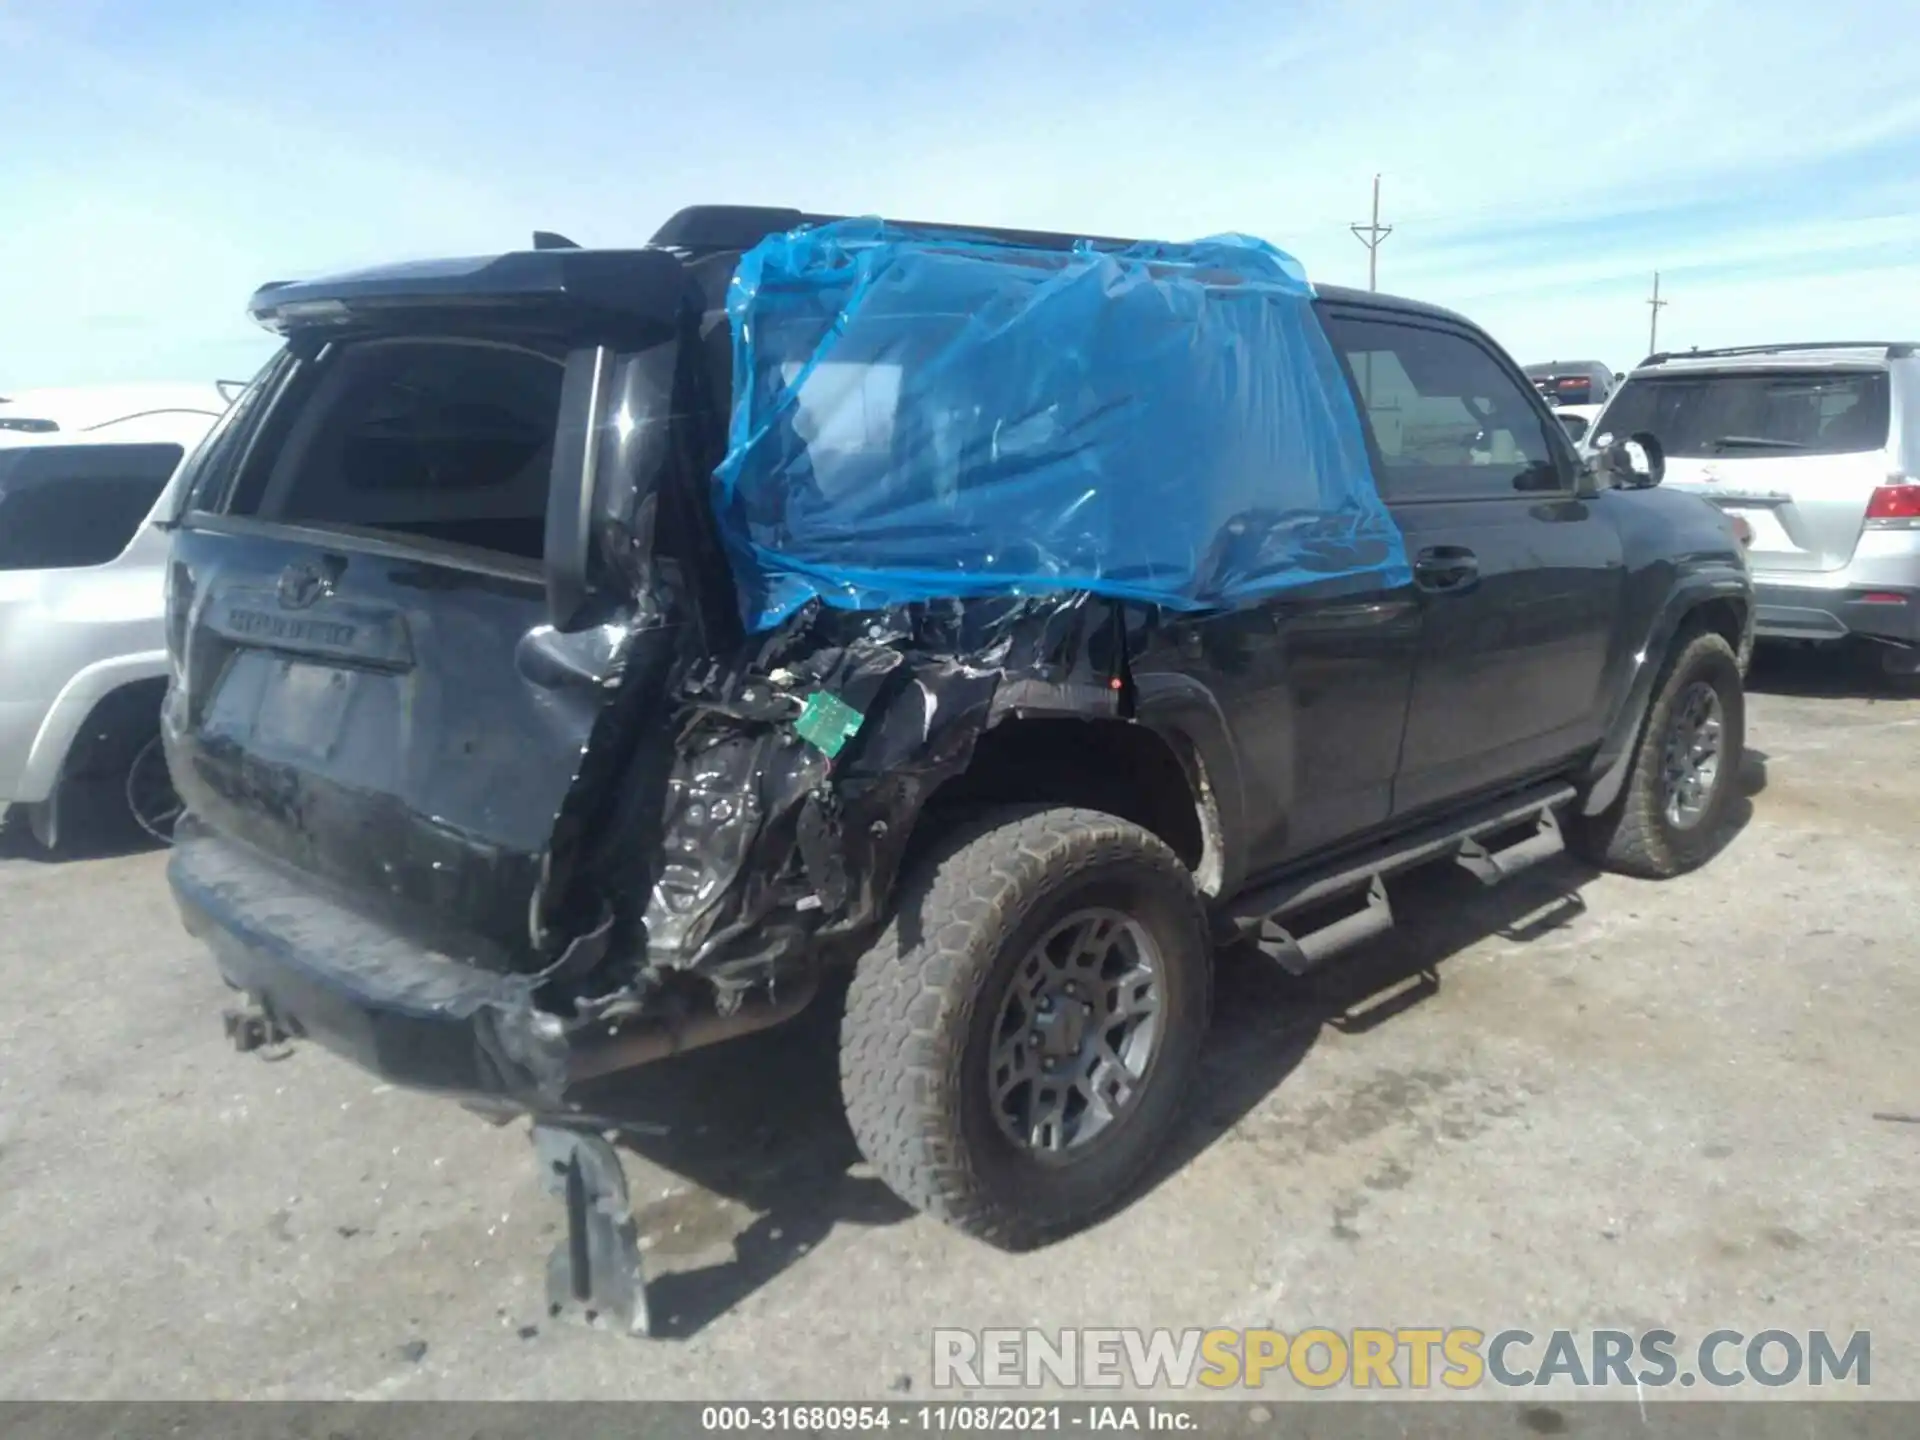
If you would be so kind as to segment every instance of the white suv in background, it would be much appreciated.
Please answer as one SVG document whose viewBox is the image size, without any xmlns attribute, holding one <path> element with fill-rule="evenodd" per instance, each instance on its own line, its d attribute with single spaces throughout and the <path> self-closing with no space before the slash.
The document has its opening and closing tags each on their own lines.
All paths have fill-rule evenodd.
<svg viewBox="0 0 1920 1440">
<path fill-rule="evenodd" d="M 1752 533 L 1747 550 L 1755 584 L 1757 638 L 1831 642 L 1854 638 L 1877 643 L 1884 668 L 1899 675 L 1920 672 L 1920 345 L 1883 342 L 1838 342 L 1702 350 L 1651 356 L 1630 374 L 1590 429 L 1588 447 L 1602 449 L 1612 437 L 1651 431 L 1667 457 L 1664 485 L 1700 494 L 1744 522 Z"/>
<path fill-rule="evenodd" d="M 176 808 L 157 743 L 158 713 L 167 678 L 163 614 L 167 536 L 153 526 L 174 475 L 242 387 L 218 382 L 13 391 L 0 396 L 0 811 L 21 806 L 36 838 L 48 849 L 84 847 L 121 830 L 129 817 L 164 838 Z"/>
</svg>

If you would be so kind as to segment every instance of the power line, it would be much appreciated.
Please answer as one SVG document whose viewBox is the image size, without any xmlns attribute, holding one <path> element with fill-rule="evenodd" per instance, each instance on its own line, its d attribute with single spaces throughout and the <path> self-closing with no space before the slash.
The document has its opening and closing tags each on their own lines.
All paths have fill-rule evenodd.
<svg viewBox="0 0 1920 1440">
<path fill-rule="evenodd" d="M 1651 309 L 1648 354 L 1657 354 L 1658 311 L 1671 303 L 1660 298 L 1659 287 L 1659 272 L 1654 273 L 1652 294 L 1647 303 Z"/>
<path fill-rule="evenodd" d="M 1380 222 L 1380 174 L 1373 177 L 1371 222 L 1367 225 L 1353 224 L 1349 228 L 1367 249 L 1369 254 L 1368 288 L 1371 292 L 1377 289 L 1377 253 L 1380 245 L 1392 232 L 1393 227 L 1389 225 L 1383 226 Z"/>
</svg>

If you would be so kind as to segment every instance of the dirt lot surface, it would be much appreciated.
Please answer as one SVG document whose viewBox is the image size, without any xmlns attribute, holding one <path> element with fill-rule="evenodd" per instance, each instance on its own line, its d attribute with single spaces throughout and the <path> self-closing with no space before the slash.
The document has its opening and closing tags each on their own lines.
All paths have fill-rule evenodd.
<svg viewBox="0 0 1920 1440">
<path fill-rule="evenodd" d="M 496 1129 L 441 1101 L 396 1091 L 311 1047 L 275 1064 L 233 1054 L 219 1031 L 226 992 L 172 913 L 158 853 L 42 864 L 15 831 L 0 850 L 0 1394 L 19 1397 L 921 1397 L 928 1394 L 934 1326 L 1439 1325 L 1709 1329 L 1872 1329 L 1873 1394 L 1920 1398 L 1920 1125 L 1874 1117 L 1920 1113 L 1920 888 L 1920 702 L 1880 693 L 1821 661 L 1763 662 L 1752 698 L 1744 822 L 1705 871 L 1665 885 L 1592 875 L 1563 859 L 1489 892 L 1457 870 L 1425 876 L 1400 896 L 1401 928 L 1308 985 L 1256 957 L 1223 957 L 1212 1056 L 1178 1149 L 1151 1190 L 1097 1230 L 1031 1256 L 1000 1255 L 908 1213 L 860 1165 L 834 1104 L 831 1014 L 653 1070 L 628 1099 L 651 1129 L 630 1139 L 629 1168 L 668 1339 L 635 1342 L 549 1323 L 541 1264 L 560 1216 L 538 1189 L 524 1125 Z M 1342 1018 L 1383 987 L 1426 970 L 1439 977 L 1369 1021 Z"/>
</svg>

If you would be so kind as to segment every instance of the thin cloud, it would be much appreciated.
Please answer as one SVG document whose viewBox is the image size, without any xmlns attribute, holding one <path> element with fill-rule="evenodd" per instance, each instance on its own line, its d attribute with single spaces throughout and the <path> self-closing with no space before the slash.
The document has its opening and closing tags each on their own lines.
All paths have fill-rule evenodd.
<svg viewBox="0 0 1920 1440">
<path fill-rule="evenodd" d="M 605 0 L 499 0 L 456 24 L 428 0 L 399 0 L 376 13 L 260 6 L 215 18 L 94 3 L 0 21 L 1 131 L 36 137 L 1 154 L 0 379 L 12 383 L 248 370 L 267 342 L 240 313 L 258 282 L 422 254 L 497 251 L 550 227 L 588 243 L 636 243 L 681 204 L 728 200 L 1179 239 L 1231 228 L 1258 233 L 1295 252 L 1322 283 L 1363 282 L 1366 256 L 1346 227 L 1364 217 L 1369 177 L 1383 172 L 1391 237 L 1381 251 L 1382 285 L 1468 311 L 1521 357 L 1599 353 L 1623 364 L 1644 346 L 1650 274 L 1663 273 L 1662 335 L 1687 344 L 1892 327 L 1920 335 L 1920 295 L 1901 250 L 1920 251 L 1920 34 L 1893 4 L 1625 0 L 1577 27 L 1564 11 L 1485 0 L 1440 6 L 1406 0 L 1229 0 L 1199 5 L 983 0 L 877 7 L 855 0 L 636 7 Z M 84 314 L 124 315 L 140 324 L 137 347 L 103 345 Z"/>
</svg>

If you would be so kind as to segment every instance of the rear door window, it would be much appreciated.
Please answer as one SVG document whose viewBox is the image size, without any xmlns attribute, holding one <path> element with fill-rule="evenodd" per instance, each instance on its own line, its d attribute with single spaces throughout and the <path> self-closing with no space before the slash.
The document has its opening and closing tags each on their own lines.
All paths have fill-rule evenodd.
<svg viewBox="0 0 1920 1440">
<path fill-rule="evenodd" d="M 1364 318 L 1324 312 L 1323 324 L 1348 371 L 1363 414 L 1375 439 L 1383 495 L 1390 501 L 1500 497 L 1562 488 L 1565 482 L 1547 428 L 1554 423 L 1530 393 L 1485 347 L 1458 333 L 1385 319 Z"/>
<path fill-rule="evenodd" d="M 182 458 L 182 447 L 170 444 L 41 446 L 0 449 L 0 570 L 71 569 L 105 564 L 121 555 L 146 519 Z"/>
<path fill-rule="evenodd" d="M 1752 455 L 1838 455 L 1878 451 L 1886 445 L 1889 431 L 1889 385 L 1885 370 L 1636 375 L 1623 386 L 1596 428 L 1596 441 L 1650 431 L 1669 455 L 1689 457 Z"/>
</svg>

